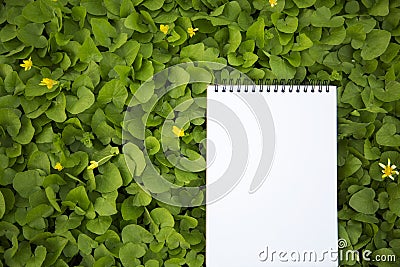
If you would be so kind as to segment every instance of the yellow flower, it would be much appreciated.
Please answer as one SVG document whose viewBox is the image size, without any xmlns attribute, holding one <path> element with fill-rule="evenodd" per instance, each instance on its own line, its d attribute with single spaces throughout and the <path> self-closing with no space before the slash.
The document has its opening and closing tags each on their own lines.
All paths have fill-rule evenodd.
<svg viewBox="0 0 400 267">
<path fill-rule="evenodd" d="M 277 5 L 277 0 L 269 0 L 270 6 L 273 7 Z"/>
<path fill-rule="evenodd" d="M 58 170 L 59 171 L 60 171 L 64 168 L 61 164 L 60 162 L 57 162 L 55 166 L 54 165 L 54 169 Z"/>
<path fill-rule="evenodd" d="M 167 34 L 169 29 L 169 27 L 170 26 L 161 24 L 160 27 L 160 31 L 164 33 L 165 34 Z"/>
<path fill-rule="evenodd" d="M 184 135 L 184 130 L 177 127 L 178 126 L 173 126 L 172 130 L 175 135 L 179 137 L 185 136 Z"/>
<path fill-rule="evenodd" d="M 54 85 L 58 84 L 58 82 L 49 78 L 43 78 L 39 85 L 43 85 L 47 86 L 48 89 L 52 89 Z"/>
<path fill-rule="evenodd" d="M 99 162 L 95 161 L 90 161 L 91 164 L 87 167 L 88 170 L 92 170 L 98 167 L 99 166 Z"/>
<path fill-rule="evenodd" d="M 31 57 L 27 60 L 23 60 L 23 64 L 20 64 L 21 67 L 25 68 L 25 72 L 26 71 L 30 70 L 33 65 L 33 63 L 31 59 Z"/>
<path fill-rule="evenodd" d="M 396 169 L 396 167 L 395 165 L 391 165 L 390 160 L 388 157 L 388 164 L 386 165 L 379 163 L 379 166 L 383 168 L 382 173 L 383 173 L 382 178 L 390 177 L 393 181 L 394 180 L 393 176 L 394 174 L 399 175 L 399 172 L 394 170 Z"/>
<path fill-rule="evenodd" d="M 194 28 L 190 27 L 190 29 L 189 27 L 187 31 L 190 37 L 193 37 L 194 36 L 196 31 L 198 31 L 198 28 Z"/>
</svg>

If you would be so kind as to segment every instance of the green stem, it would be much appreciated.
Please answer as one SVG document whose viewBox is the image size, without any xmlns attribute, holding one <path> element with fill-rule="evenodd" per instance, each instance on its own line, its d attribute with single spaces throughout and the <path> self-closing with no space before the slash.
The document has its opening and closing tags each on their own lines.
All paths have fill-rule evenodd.
<svg viewBox="0 0 400 267">
<path fill-rule="evenodd" d="M 115 155 L 109 155 L 105 157 L 104 157 L 98 161 L 98 165 L 101 165 L 102 162 L 107 160 L 114 156 Z"/>
</svg>

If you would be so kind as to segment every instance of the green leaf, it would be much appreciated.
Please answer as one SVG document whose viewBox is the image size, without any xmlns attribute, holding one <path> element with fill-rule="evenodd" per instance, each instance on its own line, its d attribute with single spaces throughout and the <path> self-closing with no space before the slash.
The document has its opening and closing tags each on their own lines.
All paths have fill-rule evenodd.
<svg viewBox="0 0 400 267">
<path fill-rule="evenodd" d="M 116 107 L 121 109 L 124 107 L 126 100 L 128 96 L 128 93 L 126 88 L 121 81 L 114 79 L 104 84 L 104 85 L 100 90 L 97 100 L 101 106 L 108 103 L 113 102 Z"/>
<path fill-rule="evenodd" d="M 180 54 L 182 58 L 190 58 L 196 60 L 196 59 L 199 60 L 203 59 L 205 47 L 203 43 L 196 43 L 198 44 L 194 44 L 183 47 Z"/>
<path fill-rule="evenodd" d="M 0 111 L 0 126 L 2 126 L 9 133 L 11 137 L 16 137 L 20 131 L 21 125 L 20 119 L 17 110 L 6 108 L 1 108 Z"/>
<path fill-rule="evenodd" d="M 142 245 L 138 244 L 131 243 L 127 243 L 122 246 L 119 250 L 119 257 L 123 265 L 124 266 L 128 267 L 132 267 L 139 266 L 133 262 L 135 262 L 134 260 L 143 256 L 146 254 L 146 251 Z"/>
<path fill-rule="evenodd" d="M 100 216 L 96 218 L 88 221 L 86 225 L 86 228 L 93 233 L 100 235 L 104 234 L 108 229 L 111 225 L 112 221 L 112 219 L 110 216 L 102 217 L 104 216 Z"/>
<path fill-rule="evenodd" d="M 386 50 L 390 42 L 391 37 L 391 33 L 387 31 L 374 29 L 369 33 L 368 33 L 365 41 L 361 51 L 361 57 L 365 60 L 371 60 L 383 54 Z"/>
<path fill-rule="evenodd" d="M 243 56 L 243 58 L 245 61 L 242 66 L 244 68 L 248 68 L 252 66 L 257 62 L 258 58 L 259 57 L 255 54 L 250 52 L 245 52 Z"/>
<path fill-rule="evenodd" d="M 152 234 L 147 230 L 141 226 L 139 225 L 133 224 L 129 224 L 122 229 L 122 234 L 121 232 L 123 244 L 124 243 L 132 242 L 135 243 L 148 243 L 152 242 L 154 238 Z"/>
<path fill-rule="evenodd" d="M 151 195 L 147 192 L 144 191 L 139 185 L 135 183 L 130 183 L 132 184 L 128 187 L 126 189 L 128 193 L 134 195 L 132 203 L 133 206 L 145 206 L 149 205 L 152 199 Z"/>
<path fill-rule="evenodd" d="M 109 144 L 111 140 L 115 135 L 115 130 L 107 123 L 105 114 L 104 113 L 101 109 L 97 109 L 92 118 L 91 126 L 93 131 L 96 135 L 99 141 L 103 143 L 104 144 Z"/>
<path fill-rule="evenodd" d="M 9 41 L 13 39 L 17 36 L 17 30 L 16 26 L 11 24 L 6 24 L 0 31 L 0 40 L 1 42 L 5 42 Z"/>
<path fill-rule="evenodd" d="M 194 180 L 198 179 L 198 175 L 196 173 L 186 172 L 182 170 L 178 169 L 180 168 L 175 168 L 174 170 L 177 181 L 178 180 L 185 183 L 188 183 Z"/>
<path fill-rule="evenodd" d="M 88 13 L 94 15 L 98 16 L 105 15 L 107 11 L 105 7 L 96 0 L 81 0 L 80 3 L 81 6 L 85 7 Z"/>
<path fill-rule="evenodd" d="M 387 81 L 385 87 L 386 88 L 376 87 L 372 87 L 372 90 L 375 97 L 380 100 L 384 102 L 390 102 L 400 100 L 400 83 L 396 81 Z"/>
<path fill-rule="evenodd" d="M 240 30 L 241 29 L 236 26 L 230 26 L 232 25 L 228 26 L 229 30 L 229 48 L 227 52 L 227 53 L 234 52 L 238 49 L 240 45 L 242 40 L 242 36 Z"/>
<path fill-rule="evenodd" d="M 296 30 L 298 26 L 298 21 L 297 17 L 288 16 L 284 19 L 278 19 L 275 25 L 280 32 L 289 33 L 294 33 Z"/>
<path fill-rule="evenodd" d="M 19 143 L 24 145 L 29 144 L 32 140 L 35 133 L 35 129 L 32 125 L 32 124 L 31 120 L 24 115 L 23 115 L 21 119 L 21 128 L 17 136 L 13 137 L 13 141 L 14 140 Z"/>
<path fill-rule="evenodd" d="M 146 147 L 149 151 L 149 155 L 153 155 L 157 153 L 160 149 L 160 144 L 157 138 L 156 138 L 152 136 L 147 136 L 145 140 L 145 145 Z"/>
<path fill-rule="evenodd" d="M 91 203 L 89 199 L 84 186 L 79 186 L 75 188 L 74 188 L 68 192 L 68 193 L 65 198 L 65 201 L 69 201 L 78 205 L 79 205 L 79 207 L 85 210 L 86 210 L 90 207 L 89 206 Z"/>
<path fill-rule="evenodd" d="M 346 86 L 341 97 L 341 102 L 351 104 L 352 107 L 356 109 L 359 109 L 363 107 L 364 106 L 361 97 L 361 89 L 357 85 L 352 82 L 348 82 Z"/>
<path fill-rule="evenodd" d="M 132 198 L 134 197 L 130 197 L 126 199 L 125 199 L 121 206 L 121 210 L 122 218 L 125 220 L 130 220 L 135 221 L 143 214 L 144 210 L 144 208 L 142 207 L 133 206 L 132 203 Z"/>
<path fill-rule="evenodd" d="M 173 216 L 171 214 L 167 209 L 163 208 L 155 208 L 157 209 L 153 209 L 150 213 L 150 215 L 153 220 L 160 228 L 167 227 L 174 227 L 174 223 L 175 224 Z"/>
<path fill-rule="evenodd" d="M 340 16 L 337 16 L 333 17 L 329 8 L 325 6 L 318 8 L 317 9 L 310 17 L 311 21 L 311 24 L 316 27 L 339 27 L 343 25 L 344 23 L 344 18 Z"/>
<path fill-rule="evenodd" d="M 391 211 L 398 216 L 400 215 L 400 198 L 395 198 L 397 199 L 390 199 L 389 202 L 389 207 L 390 211 Z"/>
<path fill-rule="evenodd" d="M 194 172 L 198 172 L 204 170 L 206 167 L 206 163 L 205 158 L 196 152 L 192 150 L 188 150 L 186 151 L 188 158 L 182 158 L 179 160 L 179 164 L 185 171 Z"/>
<path fill-rule="evenodd" d="M 311 40 L 306 34 L 302 33 L 296 38 L 296 42 L 297 41 L 293 46 L 292 51 L 302 51 L 307 49 L 313 46 L 313 42 Z"/>
<path fill-rule="evenodd" d="M 367 138 L 364 143 L 364 154 L 366 159 L 369 160 L 375 160 L 379 158 L 380 158 L 380 152 L 379 148 L 375 147 L 372 147 L 371 143 Z"/>
<path fill-rule="evenodd" d="M 95 39 L 101 46 L 110 47 L 111 45 L 111 39 L 109 38 L 114 38 L 117 36 L 117 32 L 115 28 L 105 19 L 96 18 L 92 18 L 90 21 Z"/>
<path fill-rule="evenodd" d="M 149 31 L 149 27 L 142 23 L 142 20 L 139 14 L 140 13 L 134 12 L 128 16 L 124 22 L 125 27 L 141 33 L 145 33 Z"/>
<path fill-rule="evenodd" d="M 65 111 L 66 105 L 66 98 L 64 94 L 65 93 L 60 93 L 50 107 L 45 113 L 48 118 L 55 121 L 56 122 L 62 122 L 66 120 L 67 118 Z"/>
<path fill-rule="evenodd" d="M 123 152 L 128 165 L 130 170 L 132 171 L 134 176 L 140 176 L 143 172 L 146 166 L 146 162 L 143 153 L 139 148 L 138 146 L 132 143 L 127 143 L 123 148 Z"/>
<path fill-rule="evenodd" d="M 164 1 L 165 0 L 146 0 L 141 4 L 150 10 L 154 11 L 157 10 L 161 9 L 162 5 L 163 7 Z"/>
<path fill-rule="evenodd" d="M 246 34 L 246 39 L 249 40 L 255 40 L 258 47 L 263 48 L 264 46 L 264 32 L 265 24 L 263 18 L 260 18 L 255 22 L 247 29 Z"/>
<path fill-rule="evenodd" d="M 96 190 L 101 193 L 107 193 L 115 191 L 124 184 L 120 173 L 118 169 L 113 163 L 109 162 L 107 162 L 107 163 L 100 166 L 99 170 L 101 174 L 96 176 Z"/>
<path fill-rule="evenodd" d="M 118 196 L 118 192 L 117 191 L 113 191 L 113 192 L 102 194 L 102 196 L 97 198 L 95 202 L 94 207 L 95 211 L 101 216 L 109 216 L 118 213 L 116 206 L 116 200 Z"/>
<path fill-rule="evenodd" d="M 339 177 L 343 178 L 348 177 L 352 175 L 357 171 L 359 170 L 362 164 L 362 162 L 357 158 L 351 154 L 350 154 L 346 160 L 345 164 L 343 166 L 339 167 L 338 173 Z"/>
<path fill-rule="evenodd" d="M 146 260 L 145 267 L 160 267 L 159 262 L 157 260 L 151 259 L 147 261 Z"/>
<path fill-rule="evenodd" d="M 376 136 L 376 140 L 379 145 L 390 146 L 391 146 L 395 147 L 400 146 L 400 135 L 397 134 L 396 125 L 390 123 L 386 123 L 382 125 L 382 127 L 377 131 Z"/>
<path fill-rule="evenodd" d="M 67 111 L 73 114 L 78 114 L 88 109 L 94 104 L 95 100 L 94 94 L 93 94 L 91 90 L 84 86 L 82 86 L 78 88 L 77 93 L 77 97 L 76 97 L 72 95 L 67 95 L 66 98 L 66 107 Z"/>
<path fill-rule="evenodd" d="M 98 246 L 98 242 L 97 242 L 88 236 L 88 235 L 81 233 L 78 237 L 78 242 L 77 242 L 79 250 L 85 255 L 89 255 L 91 253 L 93 248 L 97 248 Z"/>
<path fill-rule="evenodd" d="M 291 66 L 285 62 L 285 60 L 277 56 L 271 54 L 270 59 L 270 64 L 272 72 L 275 74 L 278 79 L 290 79 L 294 78 L 294 77 L 296 70 Z"/>
<path fill-rule="evenodd" d="M 154 74 L 154 66 L 152 62 L 146 59 L 147 60 L 143 60 L 142 65 L 139 71 L 136 72 L 135 76 L 137 80 L 142 81 L 146 81 L 151 78 Z"/>
<path fill-rule="evenodd" d="M 357 221 L 350 220 L 347 224 L 346 229 L 352 244 L 357 244 L 358 240 L 360 237 L 362 233 L 362 224 L 359 222 L 355 222 Z"/>
<path fill-rule="evenodd" d="M 13 71 L 7 75 L 4 81 L 4 85 L 5 89 L 8 93 L 13 93 L 15 94 L 20 92 L 24 90 L 25 89 L 25 85 L 20 78 L 17 72 Z"/>
<path fill-rule="evenodd" d="M 178 267 L 182 266 L 185 262 L 185 260 L 180 258 L 171 258 L 169 259 L 164 262 L 164 266 L 167 267 Z"/>
<path fill-rule="evenodd" d="M 86 14 L 86 8 L 81 6 L 75 6 L 71 9 L 72 13 L 72 17 L 75 21 L 79 21 L 79 25 L 81 29 L 82 28 L 85 22 Z"/>
<path fill-rule="evenodd" d="M 48 157 L 46 153 L 41 151 L 34 151 L 29 158 L 27 166 L 28 169 L 35 170 L 41 170 L 45 172 L 48 176 L 50 173 L 50 162 Z"/>
<path fill-rule="evenodd" d="M 50 187 L 46 187 L 45 190 L 46 196 L 53 208 L 59 212 L 61 212 L 60 206 L 58 204 L 56 200 L 56 196 L 54 191 L 52 187 L 48 186 Z"/>
<path fill-rule="evenodd" d="M 293 2 L 298 6 L 296 7 L 302 8 L 306 8 L 311 6 L 315 4 L 316 0 L 294 0 Z"/>
<path fill-rule="evenodd" d="M 189 267 L 199 267 L 203 266 L 205 258 L 204 259 L 204 255 L 198 254 L 194 250 L 190 250 L 186 255 L 186 261 Z"/>
<path fill-rule="evenodd" d="M 40 204 L 36 206 L 29 210 L 26 216 L 26 222 L 29 223 L 30 223 L 38 219 L 44 218 L 48 217 L 53 214 L 54 209 L 50 206 L 45 204 Z"/>
<path fill-rule="evenodd" d="M 20 172 L 16 174 L 13 180 L 13 186 L 15 190 L 19 193 L 19 195 L 25 198 L 29 198 L 33 193 L 40 190 L 40 186 L 42 185 L 43 179 L 39 174 L 39 172 L 35 170 L 29 170 L 24 172 Z"/>
<path fill-rule="evenodd" d="M 86 38 L 84 42 L 77 52 L 77 55 L 79 59 L 83 62 L 89 63 L 90 61 L 100 62 L 102 58 L 102 55 L 94 43 L 94 41 L 89 37 L 90 38 Z"/>
<path fill-rule="evenodd" d="M 398 54 L 400 49 L 400 45 L 396 43 L 391 43 L 393 42 L 389 43 L 388 47 L 384 53 L 380 56 L 380 59 L 385 63 L 390 63 Z"/>
<path fill-rule="evenodd" d="M 29 21 L 31 21 L 37 23 L 44 23 L 49 21 L 54 17 L 52 8 L 44 1 L 40 0 L 39 1 L 31 2 L 26 5 L 23 9 L 22 11 L 22 15 Z"/>
<path fill-rule="evenodd" d="M 118 16 L 120 13 L 120 8 L 121 4 L 119 0 L 105 0 L 104 3 L 104 5 L 109 12 L 113 13 L 113 14 Z"/>
<path fill-rule="evenodd" d="M 2 219 L 5 213 L 6 209 L 6 205 L 4 197 L 1 191 L 0 192 L 0 219 Z"/>
<path fill-rule="evenodd" d="M 389 13 L 389 0 L 379 0 L 381 1 L 376 1 L 372 7 L 369 10 L 368 14 L 372 16 L 387 16 Z"/>
<path fill-rule="evenodd" d="M 29 23 L 17 30 L 17 38 L 26 45 L 28 46 L 32 46 L 36 48 L 43 48 L 47 46 L 47 40 L 42 34 L 44 29 L 44 25 L 43 24 L 33 23 Z"/>
<path fill-rule="evenodd" d="M 373 214 L 378 210 L 379 206 L 378 201 L 377 203 L 374 199 L 375 195 L 375 191 L 373 189 L 369 188 L 364 188 L 351 196 L 349 203 L 350 206 L 357 211 L 366 214 Z"/>
<path fill-rule="evenodd" d="M 323 44 L 332 45 L 340 45 L 345 40 L 346 36 L 346 29 L 342 26 L 343 27 L 338 27 L 332 28 L 330 29 L 328 34 L 321 39 L 321 43 Z"/>
<path fill-rule="evenodd" d="M 29 259 L 26 263 L 25 267 L 30 267 L 43 266 L 47 253 L 46 247 L 45 247 L 41 245 L 39 246 L 37 246 L 35 250 L 34 256 Z"/>
</svg>

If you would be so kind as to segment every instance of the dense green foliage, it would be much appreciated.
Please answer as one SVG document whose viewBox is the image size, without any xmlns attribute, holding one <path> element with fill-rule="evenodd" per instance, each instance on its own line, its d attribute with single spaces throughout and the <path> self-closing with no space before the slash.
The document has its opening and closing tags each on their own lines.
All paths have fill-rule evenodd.
<svg viewBox="0 0 400 267">
<path fill-rule="evenodd" d="M 0 266 L 168 266 L 203 266 L 205 247 L 205 207 L 183 208 L 170 206 L 153 199 L 136 184 L 129 172 L 122 151 L 123 113 L 141 84 L 153 75 L 169 66 L 188 61 L 213 61 L 233 66 L 254 79 L 325 79 L 338 86 L 338 156 L 339 236 L 347 240 L 350 249 L 370 249 L 377 255 L 400 254 L 400 185 L 397 180 L 383 179 L 379 162 L 400 164 L 400 86 L 399 82 L 400 68 L 400 1 L 378 0 L 347 1 L 341 0 L 278 0 L 276 6 L 271 7 L 268 1 L 176 0 L 2 0 L 0 7 Z M 191 86 L 172 91 L 160 101 L 147 122 L 146 145 L 152 161 L 166 177 L 182 185 L 204 184 L 205 172 L 181 172 L 168 162 L 160 149 L 160 127 L 170 112 L 185 99 L 206 96 L 205 86 Z M 185 126 L 185 135 L 181 140 L 182 153 L 189 157 L 200 157 L 199 144 L 205 137 L 205 119 L 195 119 Z M 136 164 L 135 175 L 141 176 L 146 163 L 140 149 L 135 144 L 131 148 L 138 151 L 130 161 Z M 373 266 L 368 262 L 346 261 L 342 265 Z M 33 63 L 32 69 L 19 65 L 31 58 Z M 389 263 L 373 263 L 378 266 L 397 266 Z M 191 37 L 188 32 L 189 28 L 198 29 Z"/>
</svg>

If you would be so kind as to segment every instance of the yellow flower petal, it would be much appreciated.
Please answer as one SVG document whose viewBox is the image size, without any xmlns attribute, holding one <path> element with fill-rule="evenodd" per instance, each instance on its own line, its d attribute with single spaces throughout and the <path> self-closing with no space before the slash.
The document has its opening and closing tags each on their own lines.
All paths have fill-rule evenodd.
<svg viewBox="0 0 400 267">
<path fill-rule="evenodd" d="M 277 5 L 277 0 L 269 0 L 270 6 L 273 7 Z"/>
<path fill-rule="evenodd" d="M 25 71 L 30 70 L 33 65 L 33 63 L 31 59 L 31 57 L 27 60 L 23 60 L 23 64 L 21 64 L 19 65 L 25 69 Z"/>
<path fill-rule="evenodd" d="M 177 127 L 178 126 L 173 126 L 172 130 L 175 135 L 179 137 L 185 136 L 184 135 L 184 130 Z"/>
<path fill-rule="evenodd" d="M 170 26 L 161 24 L 160 27 L 160 31 L 164 33 L 165 34 L 167 34 L 169 29 L 169 27 Z"/>
<path fill-rule="evenodd" d="M 394 177 L 391 175 L 397 175 L 400 173 L 394 169 L 397 167 L 395 165 L 391 165 L 390 159 L 388 157 L 388 161 L 387 165 L 382 164 L 384 163 L 379 163 L 379 166 L 384 170 L 381 170 L 383 174 L 382 177 L 383 178 L 388 177 L 394 180 Z"/>
<path fill-rule="evenodd" d="M 60 171 L 64 168 L 61 164 L 60 162 L 57 162 L 55 166 L 54 165 L 54 169 L 58 170 L 59 171 Z"/>
<path fill-rule="evenodd" d="M 91 164 L 87 167 L 88 170 L 92 170 L 98 167 L 99 165 L 97 164 L 100 164 L 96 161 L 90 161 Z"/>
<path fill-rule="evenodd" d="M 39 85 L 43 85 L 47 86 L 48 89 L 52 89 L 54 85 L 58 84 L 58 82 L 49 78 L 43 78 Z"/>
<path fill-rule="evenodd" d="M 187 29 L 187 31 L 190 37 L 193 37 L 194 36 L 196 31 L 198 31 L 198 28 L 193 28 L 191 27 Z"/>
</svg>

